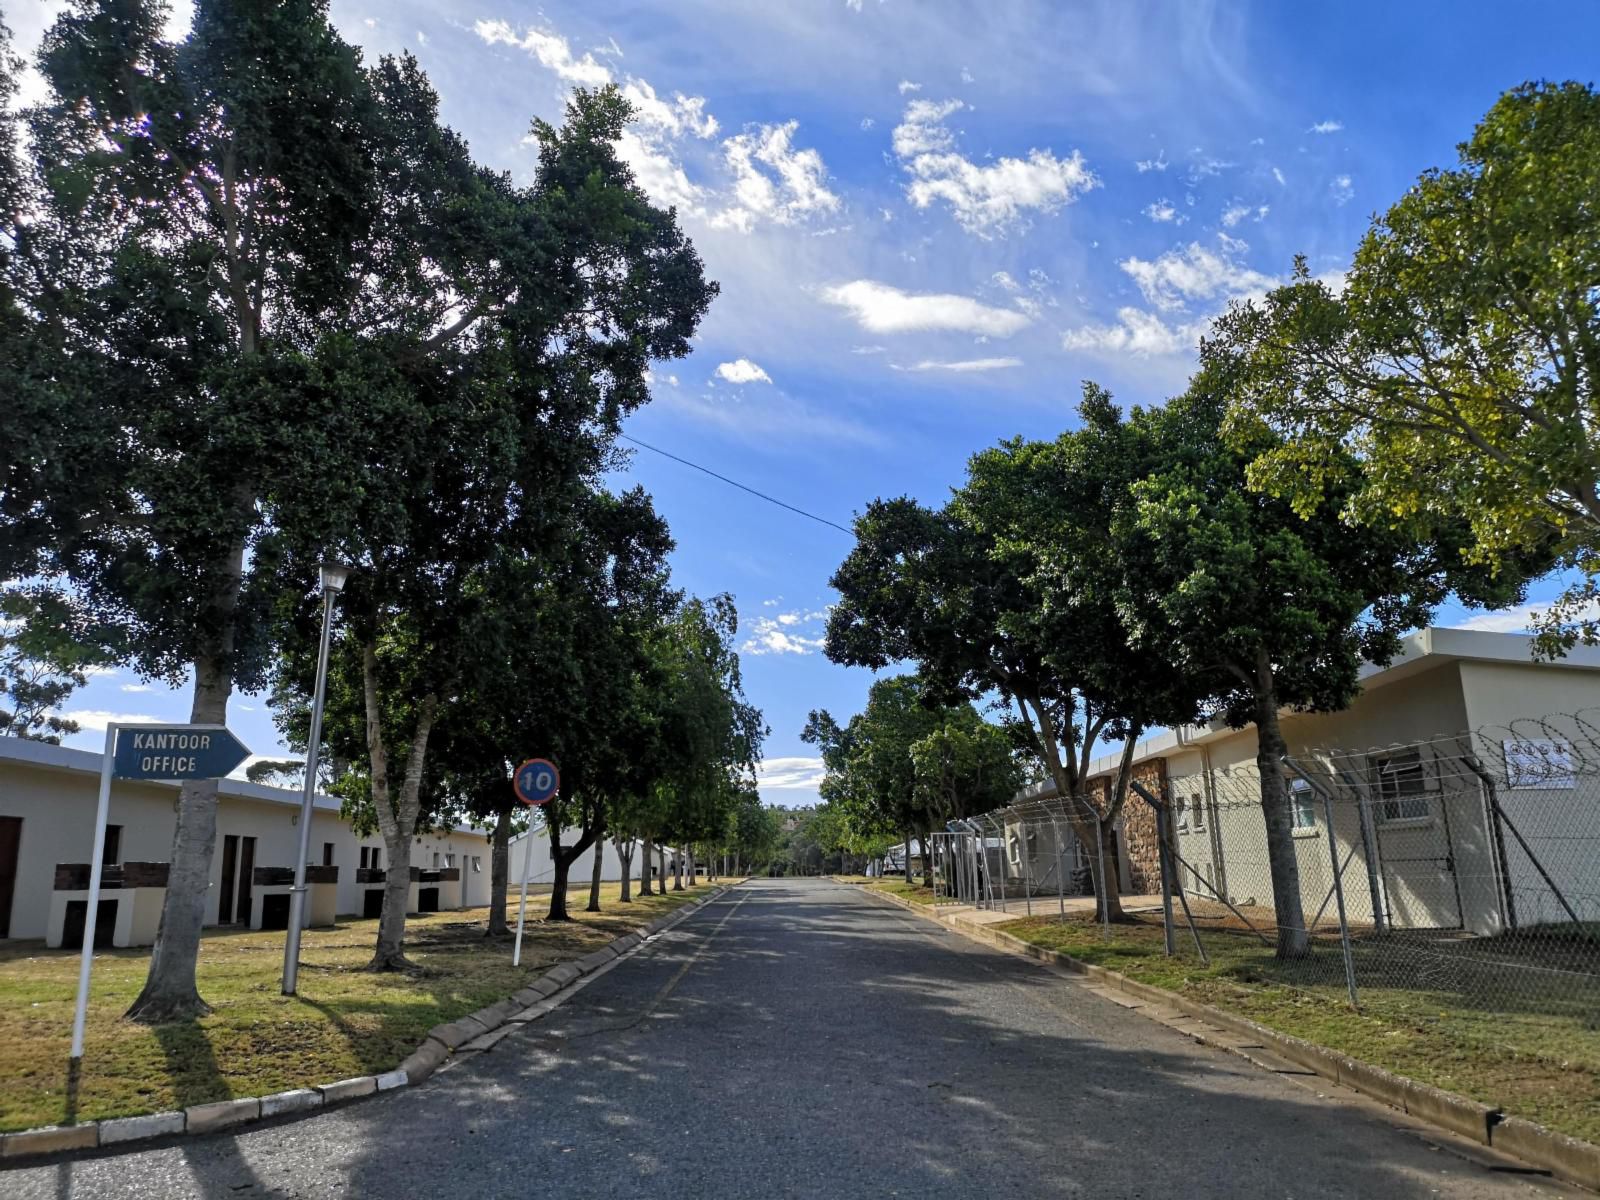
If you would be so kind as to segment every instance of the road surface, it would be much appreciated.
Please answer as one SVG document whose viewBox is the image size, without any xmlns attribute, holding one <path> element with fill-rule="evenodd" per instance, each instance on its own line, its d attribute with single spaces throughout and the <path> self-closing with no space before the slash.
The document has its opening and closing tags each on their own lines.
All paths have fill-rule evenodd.
<svg viewBox="0 0 1600 1200">
<path fill-rule="evenodd" d="M 843 884 L 777 880 L 739 886 L 587 984 L 551 1015 L 426 1083 L 338 1109 L 219 1136 L 176 1139 L 140 1153 L 69 1158 L 0 1174 L 0 1196 L 32 1197 L 642 1197 L 1061 1197 L 1492 1197 L 1568 1194 L 1543 1180 L 1492 1169 L 1440 1146 L 1385 1108 L 1332 1098 L 1195 1042 L 1098 997 L 1051 970 L 983 947 Z"/>
</svg>

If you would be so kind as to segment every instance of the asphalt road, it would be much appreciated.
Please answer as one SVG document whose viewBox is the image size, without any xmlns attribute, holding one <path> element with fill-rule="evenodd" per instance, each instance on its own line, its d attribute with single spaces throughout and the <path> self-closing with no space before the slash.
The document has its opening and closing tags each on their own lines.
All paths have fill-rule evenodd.
<svg viewBox="0 0 1600 1200">
<path fill-rule="evenodd" d="M 822 881 L 762 881 L 737 888 L 591 981 L 548 1017 L 426 1083 L 321 1114 L 214 1137 L 178 1139 L 141 1153 L 69 1159 L 0 1174 L 0 1197 L 498 1197 L 946 1197 L 1494 1197 L 1558 1194 L 1551 1184 L 1460 1157 L 1377 1106 L 1326 1097 L 1304 1083 L 1277 1077 L 1132 1014 L 1037 965 L 977 945 L 849 887 Z"/>
</svg>

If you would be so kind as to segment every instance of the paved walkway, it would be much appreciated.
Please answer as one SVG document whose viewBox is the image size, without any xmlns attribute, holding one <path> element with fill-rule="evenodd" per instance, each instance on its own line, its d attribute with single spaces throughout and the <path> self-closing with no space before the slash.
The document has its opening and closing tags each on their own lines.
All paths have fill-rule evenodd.
<svg viewBox="0 0 1600 1200">
<path fill-rule="evenodd" d="M 618 1197 L 1027 1197 L 1495 1197 L 1562 1194 L 1550 1185 L 1457 1156 L 1386 1109 L 1332 1099 L 1158 1026 L 1040 965 L 988 949 L 844 884 L 775 880 L 740 886 L 590 982 L 552 1015 L 427 1083 L 312 1117 L 219 1136 L 182 1139 L 136 1154 L 66 1160 L 0 1173 L 0 1194 L 10 1198 L 86 1196 Z"/>
</svg>

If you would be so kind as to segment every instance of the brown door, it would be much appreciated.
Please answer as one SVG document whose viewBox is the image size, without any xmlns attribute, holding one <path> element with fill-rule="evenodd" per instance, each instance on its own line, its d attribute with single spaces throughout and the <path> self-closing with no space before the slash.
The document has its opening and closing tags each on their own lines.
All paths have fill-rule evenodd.
<svg viewBox="0 0 1600 1200">
<path fill-rule="evenodd" d="M 238 835 L 225 835 L 219 898 L 219 910 L 218 923 L 225 925 L 233 923 L 235 885 L 238 848 Z"/>
<path fill-rule="evenodd" d="M 253 872 L 256 838 L 251 836 L 241 837 L 240 861 L 237 911 L 237 919 L 240 924 L 248 926 L 251 920 L 253 893 Z"/>
<path fill-rule="evenodd" d="M 22 819 L 15 817 L 0 817 L 0 938 L 10 937 L 10 923 L 19 854 Z"/>
</svg>

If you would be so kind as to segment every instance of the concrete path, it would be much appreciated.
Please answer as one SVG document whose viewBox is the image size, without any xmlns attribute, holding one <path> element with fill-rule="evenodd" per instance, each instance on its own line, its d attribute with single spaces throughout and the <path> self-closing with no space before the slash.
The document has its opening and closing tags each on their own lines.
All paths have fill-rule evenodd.
<svg viewBox="0 0 1600 1200">
<path fill-rule="evenodd" d="M 554 1013 L 427 1083 L 313 1117 L 221 1136 L 180 1139 L 133 1155 L 76 1158 L 0 1172 L 0 1196 L 32 1197 L 631 1197 L 1059 1197 L 1496 1197 L 1574 1193 L 1455 1153 L 1445 1138 L 1409 1126 L 1404 1116 L 1259 1069 L 1152 1023 L 1040 965 L 984 948 L 844 884 L 774 880 L 739 887 L 589 983 Z"/>
</svg>

